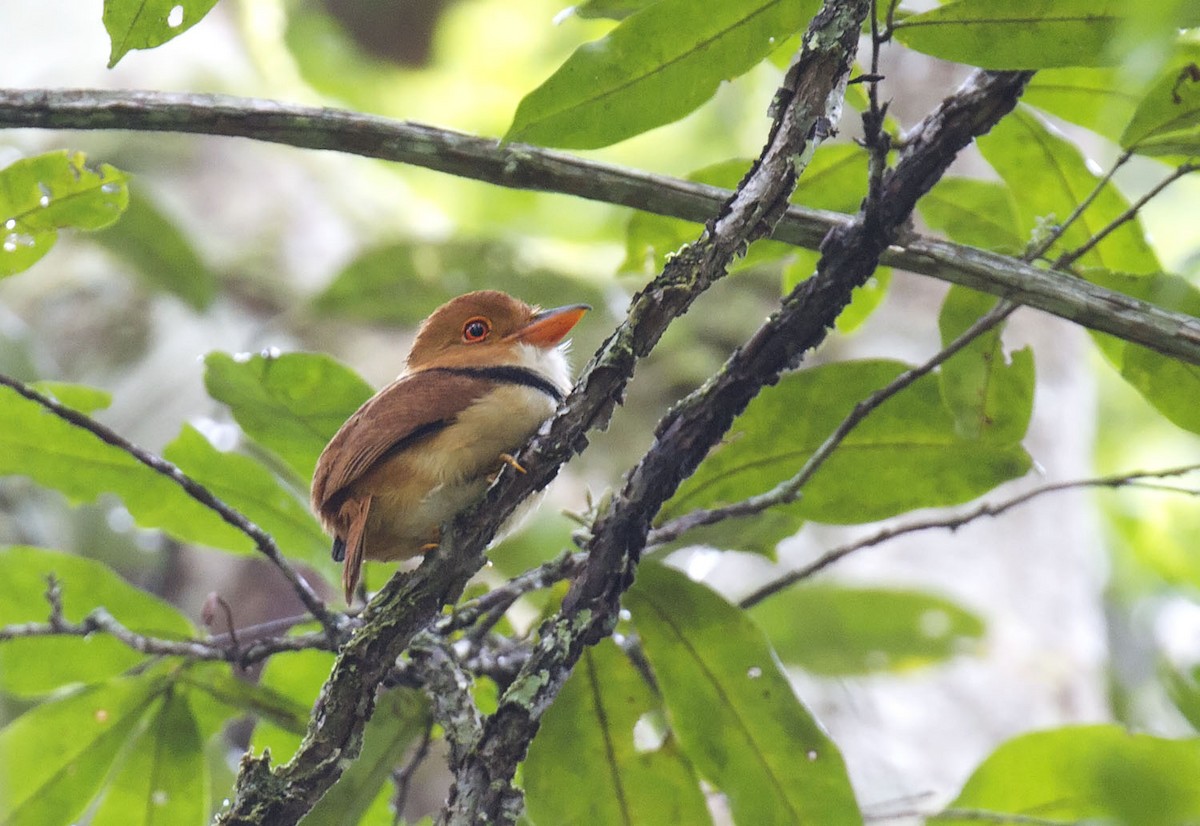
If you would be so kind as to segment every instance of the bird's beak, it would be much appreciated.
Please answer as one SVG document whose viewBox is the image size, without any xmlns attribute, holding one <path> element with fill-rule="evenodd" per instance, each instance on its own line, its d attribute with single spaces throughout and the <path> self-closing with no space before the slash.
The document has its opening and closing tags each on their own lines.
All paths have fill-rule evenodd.
<svg viewBox="0 0 1200 826">
<path fill-rule="evenodd" d="M 574 304 L 543 311 L 534 315 L 530 323 L 511 335 L 509 339 L 546 348 L 556 345 L 565 337 L 591 307 L 585 304 Z"/>
</svg>

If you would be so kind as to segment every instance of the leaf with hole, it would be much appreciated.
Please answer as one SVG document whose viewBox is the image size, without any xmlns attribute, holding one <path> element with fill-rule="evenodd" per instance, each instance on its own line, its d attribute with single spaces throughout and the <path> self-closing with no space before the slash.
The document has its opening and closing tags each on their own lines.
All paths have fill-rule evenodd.
<svg viewBox="0 0 1200 826">
<path fill-rule="evenodd" d="M 586 651 L 545 716 L 522 768 L 530 816 L 535 823 L 566 823 L 601 826 L 612 824 L 703 824 L 711 822 L 697 777 L 671 734 L 662 730 L 660 703 L 641 674 L 610 639 Z"/>
<path fill-rule="evenodd" d="M 108 67 L 112 68 L 120 59 L 133 50 L 154 48 L 173 39 L 200 21 L 216 4 L 217 0 L 105 0 L 102 18 L 111 43 Z"/>
<path fill-rule="evenodd" d="M 20 160 L 0 170 L 0 278 L 25 270 L 46 254 L 54 244 L 60 229 L 99 230 L 115 222 L 126 208 L 129 197 L 126 174 L 105 163 L 96 170 L 88 169 L 84 154 L 62 150 Z"/>
<path fill-rule="evenodd" d="M 639 567 L 637 581 L 624 598 L 660 690 L 670 726 L 699 773 L 728 797 L 734 822 L 761 825 L 819 823 L 829 826 L 863 823 L 840 753 L 798 698 L 763 635 L 745 613 L 678 571 L 647 560 Z"/>
</svg>

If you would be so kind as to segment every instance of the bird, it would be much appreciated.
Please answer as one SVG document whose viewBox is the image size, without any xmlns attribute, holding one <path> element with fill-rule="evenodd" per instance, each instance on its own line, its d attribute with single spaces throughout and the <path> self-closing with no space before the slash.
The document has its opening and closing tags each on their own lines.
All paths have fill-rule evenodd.
<svg viewBox="0 0 1200 826">
<path fill-rule="evenodd" d="M 418 556 L 437 546 L 442 525 L 479 497 L 505 462 L 524 472 L 513 457 L 563 401 L 572 384 L 563 341 L 590 307 L 580 303 L 543 311 L 501 291 L 482 290 L 460 295 L 434 310 L 419 327 L 402 372 L 351 415 L 327 444 L 317 462 L 311 488 L 311 503 L 327 533 L 333 537 L 332 559 L 343 563 L 342 582 L 347 604 L 351 605 L 365 559 L 397 561 Z"/>
</svg>

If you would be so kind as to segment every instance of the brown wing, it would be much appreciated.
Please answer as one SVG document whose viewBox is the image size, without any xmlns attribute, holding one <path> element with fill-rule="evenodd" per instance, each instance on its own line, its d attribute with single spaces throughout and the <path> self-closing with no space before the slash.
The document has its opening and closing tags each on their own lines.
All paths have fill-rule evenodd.
<svg viewBox="0 0 1200 826">
<path fill-rule="evenodd" d="M 451 423 L 458 414 L 495 385 L 494 381 L 484 378 L 437 370 L 427 370 L 404 376 L 382 389 L 349 418 L 330 441 L 318 460 L 312 484 L 312 503 L 315 510 L 326 520 L 334 515 L 347 488 L 387 457 Z"/>
</svg>

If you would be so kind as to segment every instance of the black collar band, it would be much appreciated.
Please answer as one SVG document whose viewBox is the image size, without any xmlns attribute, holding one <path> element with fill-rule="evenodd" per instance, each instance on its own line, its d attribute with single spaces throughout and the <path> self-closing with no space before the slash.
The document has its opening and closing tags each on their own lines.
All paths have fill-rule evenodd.
<svg viewBox="0 0 1200 826">
<path fill-rule="evenodd" d="M 512 365 L 483 367 L 437 367 L 429 369 L 453 374 L 488 379 L 502 383 L 524 386 L 538 390 L 553 399 L 556 405 L 563 401 L 564 395 L 561 389 L 548 379 L 534 370 L 524 367 Z"/>
</svg>

